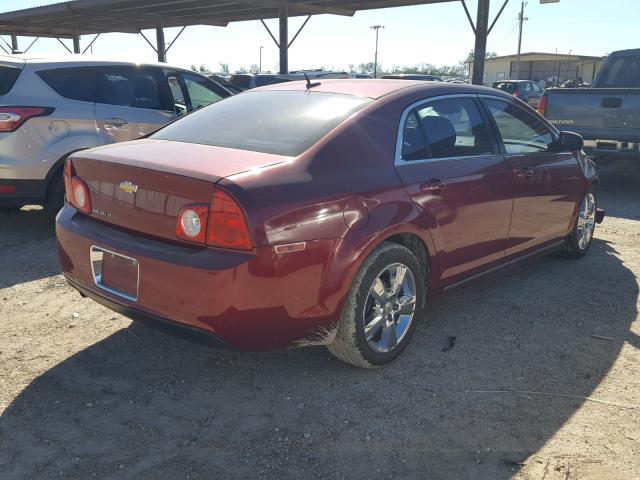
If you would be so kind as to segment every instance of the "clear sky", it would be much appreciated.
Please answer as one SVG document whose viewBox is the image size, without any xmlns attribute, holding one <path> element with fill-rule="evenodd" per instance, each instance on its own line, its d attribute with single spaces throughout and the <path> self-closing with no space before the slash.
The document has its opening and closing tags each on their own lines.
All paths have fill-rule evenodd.
<svg viewBox="0 0 640 480">
<path fill-rule="evenodd" d="M 453 65 L 463 59 L 473 47 L 473 35 L 460 2 L 406 7 L 358 12 L 352 17 L 321 15 L 313 17 L 290 50 L 290 69 L 325 67 L 339 69 L 372 61 L 374 54 L 374 33 L 369 26 L 379 24 L 386 26 L 380 35 L 379 62 L 386 67 L 429 63 L 437 65 Z M 640 0 L 562 0 L 557 4 L 540 5 L 539 0 L 529 0 L 524 14 L 530 19 L 524 25 L 523 51 L 570 52 L 586 55 L 601 55 L 620 49 L 640 47 Z M 170 64 L 187 67 L 192 64 L 205 64 L 217 71 L 219 62 L 230 63 L 232 70 L 259 63 L 259 46 L 263 46 L 263 70 L 278 70 L 278 50 L 260 22 L 253 21 L 234 23 L 225 28 L 200 26 L 188 27 L 167 55 Z M 103 34 L 93 45 L 93 54 L 137 61 L 154 61 L 156 54 L 138 34 Z M 517 46 L 517 17 L 521 0 L 511 0 L 489 38 L 488 49 L 501 55 L 515 53 Z M 67 51 L 54 39 L 40 39 L 28 53 L 40 55 L 64 55 Z M 0 12 L 56 3 L 48 0 L 3 0 L 0 4 Z M 290 19 L 290 35 L 294 34 L 304 18 L 299 17 Z M 475 20 L 477 0 L 466 0 Z M 492 0 L 492 17 L 497 12 L 503 0 Z M 167 42 L 171 41 L 178 29 L 166 29 Z M 25 49 L 32 39 L 20 38 L 20 48 Z M 277 20 L 268 20 L 269 24 L 277 35 Z M 86 36 L 81 39 L 85 47 L 92 37 Z M 150 31 L 148 37 L 155 41 L 154 33 Z"/>
</svg>

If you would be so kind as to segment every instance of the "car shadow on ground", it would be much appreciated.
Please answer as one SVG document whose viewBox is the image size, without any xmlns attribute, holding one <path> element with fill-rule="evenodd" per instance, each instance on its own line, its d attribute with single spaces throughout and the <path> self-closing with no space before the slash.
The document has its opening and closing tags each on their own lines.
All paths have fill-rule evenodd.
<svg viewBox="0 0 640 480">
<path fill-rule="evenodd" d="M 243 354 L 204 347 L 134 324 L 73 355 L 34 380 L 9 406 L 0 419 L 0 470 L 2 478 L 152 478 L 470 478 L 500 480 L 510 478 L 519 470 L 518 464 L 539 450 L 582 405 L 613 366 L 625 341 L 640 348 L 637 336 L 629 331 L 636 316 L 638 285 L 633 273 L 623 264 L 612 245 L 596 240 L 587 258 L 573 262 L 555 255 L 535 262 L 505 276 L 490 278 L 431 303 L 409 347 L 393 366 L 373 371 L 358 370 L 332 359 L 322 347 L 263 354 Z M 603 410 L 619 408 L 602 404 Z"/>
<path fill-rule="evenodd" d="M 605 209 L 608 216 L 623 218 L 634 220 L 640 220 L 640 196 L 639 192 L 640 180 L 640 158 L 632 160 L 618 160 L 608 166 L 599 168 L 598 172 L 600 179 L 599 206 Z"/>
<path fill-rule="evenodd" d="M 55 224 L 53 219 L 40 208 L 30 206 L 14 212 L 0 212 L 0 289 L 22 283 L 47 277 L 60 273 L 60 269 L 56 252 L 55 233 Z"/>
</svg>

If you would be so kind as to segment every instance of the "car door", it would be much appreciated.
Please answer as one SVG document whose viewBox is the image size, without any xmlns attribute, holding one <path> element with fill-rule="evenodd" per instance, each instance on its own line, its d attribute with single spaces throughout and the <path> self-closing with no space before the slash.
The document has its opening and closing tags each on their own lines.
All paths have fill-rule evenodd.
<svg viewBox="0 0 640 480">
<path fill-rule="evenodd" d="M 513 171 L 514 185 L 514 201 L 512 219 L 508 237 L 506 254 L 510 255 L 536 248 L 544 244 L 559 240 L 568 234 L 577 203 L 577 199 L 581 176 L 581 170 L 575 153 L 555 151 L 556 133 L 533 112 L 509 100 L 488 97 L 481 99 L 495 124 L 501 148 L 510 167 Z"/>
<path fill-rule="evenodd" d="M 177 115 L 161 69 L 150 67 L 145 67 L 114 65 L 100 67 L 98 75 L 95 114 L 96 131 L 102 144 L 132 140 L 141 137 L 150 133 L 174 119 Z"/>
<path fill-rule="evenodd" d="M 411 198 L 421 207 L 424 227 L 430 230 L 438 251 L 437 259 L 444 284 L 452 284 L 469 275 L 480 271 L 503 259 L 512 208 L 512 171 L 498 150 L 487 124 L 487 118 L 481 113 L 475 96 L 454 96 L 426 100 L 410 107 L 403 114 L 396 156 L 396 168 Z"/>
</svg>

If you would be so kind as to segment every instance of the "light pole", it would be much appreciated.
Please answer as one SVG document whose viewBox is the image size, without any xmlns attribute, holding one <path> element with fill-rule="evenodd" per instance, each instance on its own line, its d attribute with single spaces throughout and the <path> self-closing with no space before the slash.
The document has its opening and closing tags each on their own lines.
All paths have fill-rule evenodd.
<svg viewBox="0 0 640 480">
<path fill-rule="evenodd" d="M 375 25 L 370 28 L 376 31 L 376 42 L 375 51 L 374 70 L 374 78 L 377 78 L 378 62 L 378 46 L 379 34 L 379 30 L 386 28 L 382 25 Z"/>
<path fill-rule="evenodd" d="M 259 63 L 259 73 L 261 73 L 262 69 L 262 51 L 264 47 L 262 46 L 260 46 Z"/>
<path fill-rule="evenodd" d="M 519 21 L 519 34 L 517 55 L 516 66 L 516 80 L 519 80 L 520 72 L 520 64 L 521 50 L 523 30 L 523 25 L 524 21 L 528 20 L 528 18 L 524 17 L 524 9 L 527 2 L 524 0 L 522 0 L 521 9 L 518 19 Z"/>
</svg>

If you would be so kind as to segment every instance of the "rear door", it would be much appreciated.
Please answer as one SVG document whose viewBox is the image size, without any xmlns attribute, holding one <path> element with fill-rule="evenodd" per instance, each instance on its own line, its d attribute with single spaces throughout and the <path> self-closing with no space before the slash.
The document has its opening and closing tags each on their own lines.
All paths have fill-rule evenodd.
<svg viewBox="0 0 640 480">
<path fill-rule="evenodd" d="M 177 115 L 165 77 L 160 68 L 115 65 L 99 67 L 98 74 L 95 113 L 96 130 L 101 144 L 105 144 L 132 140 L 141 137 L 150 133 L 174 119 Z"/>
<path fill-rule="evenodd" d="M 476 273 L 503 259 L 512 206 L 512 172 L 495 144 L 486 120 L 481 113 L 475 96 L 458 96 L 427 100 L 409 108 L 403 115 L 396 157 L 396 168 L 410 196 L 422 208 L 424 226 L 429 229 L 438 249 L 438 261 L 445 284 L 453 283 L 472 273 Z"/>
<path fill-rule="evenodd" d="M 514 186 L 514 198 L 512 219 L 507 242 L 506 254 L 509 255 L 527 251 L 562 238 L 568 234 L 577 203 L 577 199 L 582 177 L 582 173 L 575 153 L 554 151 L 555 133 L 529 109 L 507 100 L 489 97 L 481 99 L 495 124 L 500 137 L 500 144 L 509 166 L 513 170 Z"/>
</svg>

